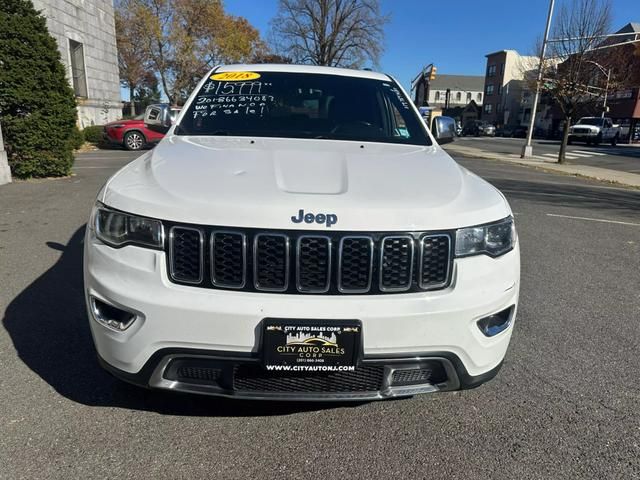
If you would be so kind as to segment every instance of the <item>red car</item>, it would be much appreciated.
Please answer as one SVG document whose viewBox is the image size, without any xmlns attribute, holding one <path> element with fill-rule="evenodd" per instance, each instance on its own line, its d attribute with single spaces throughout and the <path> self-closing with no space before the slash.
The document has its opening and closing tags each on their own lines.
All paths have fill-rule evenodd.
<svg viewBox="0 0 640 480">
<path fill-rule="evenodd" d="M 104 138 L 107 143 L 120 145 L 129 150 L 139 150 L 143 148 L 147 145 L 159 142 L 164 136 L 164 134 L 153 131 L 145 127 L 144 120 L 144 113 L 131 119 L 112 122 L 105 125 L 103 134 Z M 174 122 L 181 109 L 178 108 L 171 108 L 171 118 Z"/>
</svg>

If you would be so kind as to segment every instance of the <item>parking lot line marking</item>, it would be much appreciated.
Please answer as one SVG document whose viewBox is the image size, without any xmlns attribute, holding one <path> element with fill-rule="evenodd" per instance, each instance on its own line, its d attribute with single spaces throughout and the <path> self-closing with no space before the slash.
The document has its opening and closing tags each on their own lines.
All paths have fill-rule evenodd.
<svg viewBox="0 0 640 480">
<path fill-rule="evenodd" d="M 579 153 L 592 155 L 599 156 L 605 156 L 608 154 L 595 151 L 588 151 L 576 150 L 572 150 L 572 153 Z"/>
<path fill-rule="evenodd" d="M 639 226 L 640 228 L 640 223 L 636 223 L 619 221 L 609 220 L 575 216 L 564 215 L 558 214 L 546 213 L 547 216 L 563 218 L 580 220 L 596 222 L 615 224 L 625 225 L 632 226 Z"/>
</svg>

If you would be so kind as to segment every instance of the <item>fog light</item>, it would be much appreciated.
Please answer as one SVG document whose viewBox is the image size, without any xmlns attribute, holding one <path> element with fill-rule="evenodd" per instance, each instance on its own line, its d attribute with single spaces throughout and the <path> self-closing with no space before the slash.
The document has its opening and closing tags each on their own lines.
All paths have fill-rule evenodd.
<svg viewBox="0 0 640 480">
<path fill-rule="evenodd" d="M 127 311 L 106 303 L 105 302 L 94 297 L 90 297 L 91 309 L 95 320 L 107 327 L 119 331 L 124 331 L 134 322 L 137 316 L 135 313 Z"/>
<path fill-rule="evenodd" d="M 491 337 L 496 335 L 508 328 L 511 322 L 514 305 L 505 310 L 481 319 L 477 321 L 477 325 L 483 334 L 488 337 Z"/>
</svg>

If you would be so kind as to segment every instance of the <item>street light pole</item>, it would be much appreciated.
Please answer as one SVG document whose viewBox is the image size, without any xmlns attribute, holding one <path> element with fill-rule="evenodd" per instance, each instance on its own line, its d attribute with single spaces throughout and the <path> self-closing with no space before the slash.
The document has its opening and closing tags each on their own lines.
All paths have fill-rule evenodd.
<svg viewBox="0 0 640 480">
<path fill-rule="evenodd" d="M 536 88 L 531 114 L 529 129 L 528 130 L 526 143 L 523 147 L 521 155 L 521 158 L 531 158 L 533 155 L 532 144 L 531 146 L 536 113 L 543 73 L 544 69 L 543 68 L 544 60 L 553 11 L 555 0 L 550 0 L 544 36 L 540 54 L 539 65 L 537 77 Z"/>
<path fill-rule="evenodd" d="M 604 96 L 603 107 L 601 118 L 604 119 L 606 111 L 607 105 L 608 88 L 609 86 L 611 72 L 611 68 L 609 68 L 607 72 L 607 77 Z"/>
</svg>

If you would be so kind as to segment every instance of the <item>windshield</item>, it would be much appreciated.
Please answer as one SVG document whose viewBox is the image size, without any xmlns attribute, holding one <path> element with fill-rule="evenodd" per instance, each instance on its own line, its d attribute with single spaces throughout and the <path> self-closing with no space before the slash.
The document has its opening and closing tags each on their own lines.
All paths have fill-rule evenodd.
<svg viewBox="0 0 640 480">
<path fill-rule="evenodd" d="M 582 118 L 576 123 L 579 125 L 588 125 L 601 126 L 603 122 L 603 119 L 599 118 Z"/>
<path fill-rule="evenodd" d="M 345 76 L 318 74 L 270 72 L 225 72 L 212 76 L 205 82 L 174 132 L 179 135 L 222 135 L 330 139 L 428 145 L 432 144 L 409 101 L 394 82 Z M 239 73 L 248 79 L 234 79 Z"/>
</svg>

